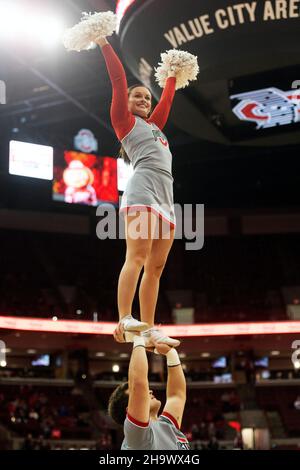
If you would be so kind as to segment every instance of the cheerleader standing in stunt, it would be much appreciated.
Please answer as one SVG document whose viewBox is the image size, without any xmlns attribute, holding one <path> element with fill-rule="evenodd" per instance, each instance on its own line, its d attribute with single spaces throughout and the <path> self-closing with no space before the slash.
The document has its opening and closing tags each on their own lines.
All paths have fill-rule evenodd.
<svg viewBox="0 0 300 470">
<path fill-rule="evenodd" d="M 118 304 L 120 319 L 125 331 L 146 329 L 150 327 L 151 336 L 155 335 L 156 341 L 165 342 L 171 346 L 178 346 L 181 342 L 164 336 L 162 332 L 154 328 L 154 319 L 159 287 L 160 278 L 174 239 L 175 223 L 173 208 L 173 180 L 171 172 L 172 158 L 168 144 L 161 132 L 166 123 L 174 97 L 176 80 L 175 73 L 171 72 L 159 103 L 151 115 L 151 104 L 152 99 L 150 91 L 143 86 L 136 86 L 128 90 L 124 68 L 114 51 L 105 38 L 98 41 L 105 59 L 112 84 L 113 90 L 111 113 L 112 124 L 117 136 L 133 165 L 135 171 L 128 183 L 123 197 L 120 212 L 124 212 L 126 232 L 126 259 L 119 277 L 118 290 Z M 142 276 L 139 293 L 141 323 L 131 317 L 132 305 L 140 273 L 144 266 L 144 271 Z M 148 229 L 147 237 L 139 238 L 130 236 L 130 225 L 137 218 L 141 221 L 146 221 L 145 225 Z M 140 210 L 147 210 L 147 219 L 141 217 Z M 169 214 L 164 215 L 162 209 L 167 212 L 167 206 L 171 209 Z M 170 234 L 166 235 L 167 223 Z M 156 223 L 161 225 L 157 231 Z M 152 237 L 156 231 L 157 238 Z"/>
<path fill-rule="evenodd" d="M 176 348 L 181 342 L 168 336 L 154 326 L 154 320 L 159 288 L 160 279 L 173 242 L 176 224 L 174 211 L 173 194 L 172 157 L 167 140 L 162 132 L 168 118 L 176 89 L 176 67 L 169 67 L 166 73 L 164 91 L 158 104 L 152 113 L 152 97 L 149 89 L 141 85 L 137 85 L 128 89 L 125 71 L 118 57 L 104 35 L 93 40 L 101 47 L 112 85 L 111 121 L 117 137 L 122 145 L 122 155 L 127 162 L 131 162 L 135 171 L 128 182 L 119 211 L 125 215 L 126 259 L 119 277 L 118 288 L 118 306 L 120 322 L 114 338 L 118 340 L 120 331 L 142 331 L 150 340 Z M 131 316 L 132 305 L 142 267 L 144 269 L 139 290 L 140 314 L 141 322 Z M 137 237 L 136 229 L 141 220 L 147 228 L 146 235 L 144 229 L 141 237 Z"/>
</svg>

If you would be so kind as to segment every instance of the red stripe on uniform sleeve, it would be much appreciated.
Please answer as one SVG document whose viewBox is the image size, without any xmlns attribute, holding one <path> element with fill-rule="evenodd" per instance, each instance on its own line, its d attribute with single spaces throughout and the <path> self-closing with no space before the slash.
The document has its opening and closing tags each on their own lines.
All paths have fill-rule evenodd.
<svg viewBox="0 0 300 470">
<path fill-rule="evenodd" d="M 160 415 L 163 416 L 169 419 L 174 424 L 177 429 L 180 429 L 177 421 L 172 415 L 165 411 Z"/>
<path fill-rule="evenodd" d="M 148 428 L 149 422 L 149 421 L 146 423 L 141 422 L 137 420 L 128 414 L 127 413 L 127 417 L 130 422 L 140 427 L 146 428 L 147 426 Z"/>
<path fill-rule="evenodd" d="M 159 102 L 152 113 L 148 121 L 149 123 L 152 122 L 158 126 L 161 131 L 163 129 L 167 122 L 173 101 L 175 93 L 176 85 L 176 77 L 168 77 L 166 84 Z"/>
<path fill-rule="evenodd" d="M 133 128 L 135 123 L 135 119 L 128 109 L 128 100 L 127 81 L 124 68 L 120 60 L 110 44 L 107 44 L 102 47 L 102 51 L 110 78 L 113 90 L 111 108 L 111 121 L 117 136 L 120 141 L 127 135 L 128 135 Z"/>
</svg>

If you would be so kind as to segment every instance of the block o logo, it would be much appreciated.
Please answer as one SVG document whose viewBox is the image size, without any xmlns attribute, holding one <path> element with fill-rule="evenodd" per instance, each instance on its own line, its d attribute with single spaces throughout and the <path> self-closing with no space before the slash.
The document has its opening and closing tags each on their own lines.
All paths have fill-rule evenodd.
<svg viewBox="0 0 300 470">
<path fill-rule="evenodd" d="M 292 88 L 295 89 L 300 88 L 300 80 L 294 80 L 292 83 Z"/>
<path fill-rule="evenodd" d="M 291 349 L 296 349 L 293 353 L 291 359 L 293 364 L 296 368 L 300 368 L 300 340 L 297 340 L 293 342 L 291 347 L 293 348 Z"/>
</svg>

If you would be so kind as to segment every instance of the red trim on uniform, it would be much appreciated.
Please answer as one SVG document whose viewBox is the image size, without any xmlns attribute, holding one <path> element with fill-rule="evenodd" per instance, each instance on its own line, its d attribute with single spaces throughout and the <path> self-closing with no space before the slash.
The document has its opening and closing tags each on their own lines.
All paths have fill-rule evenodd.
<svg viewBox="0 0 300 470">
<path fill-rule="evenodd" d="M 189 442 L 187 438 L 181 438 L 177 436 L 176 435 L 177 440 L 184 443 L 188 443 Z"/>
<path fill-rule="evenodd" d="M 168 419 L 174 424 L 177 429 L 180 429 L 177 421 L 172 415 L 165 411 L 160 415 L 163 416 Z"/>
<path fill-rule="evenodd" d="M 148 427 L 149 423 L 150 422 L 144 423 L 139 421 L 134 418 L 127 413 L 127 417 L 130 422 L 140 427 L 144 428 Z"/>
<path fill-rule="evenodd" d="M 157 215 L 163 220 L 169 223 L 169 224 L 171 228 L 175 228 L 176 226 L 176 224 L 175 224 L 168 219 L 162 214 L 152 207 L 151 206 L 143 205 L 133 205 L 131 206 L 125 206 L 122 208 L 121 208 L 119 212 L 124 212 L 129 213 L 127 212 L 131 209 L 134 209 L 142 211 L 146 210 L 148 212 L 152 212 L 156 215 Z"/>
</svg>

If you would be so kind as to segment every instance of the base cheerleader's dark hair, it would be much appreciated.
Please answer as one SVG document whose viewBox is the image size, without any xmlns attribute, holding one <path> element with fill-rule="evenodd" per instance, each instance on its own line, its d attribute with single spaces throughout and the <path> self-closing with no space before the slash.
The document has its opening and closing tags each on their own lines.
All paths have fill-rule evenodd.
<svg viewBox="0 0 300 470">
<path fill-rule="evenodd" d="M 118 158 L 122 158 L 126 164 L 131 164 L 131 162 L 123 146 L 121 146 L 119 151 Z M 152 97 L 152 94 L 149 88 L 142 84 L 136 84 L 134 85 L 129 87 L 128 90 L 128 98 L 134 89 L 138 87 L 142 87 L 147 88 L 151 95 Z M 151 114 L 151 111 L 150 112 Z"/>
</svg>

